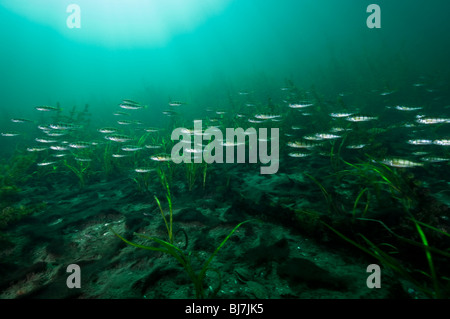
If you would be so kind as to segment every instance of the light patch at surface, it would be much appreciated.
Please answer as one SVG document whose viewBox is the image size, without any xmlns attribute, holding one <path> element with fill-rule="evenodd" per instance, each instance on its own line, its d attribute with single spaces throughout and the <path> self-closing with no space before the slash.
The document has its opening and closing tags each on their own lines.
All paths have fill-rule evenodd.
<svg viewBox="0 0 450 319">
<path fill-rule="evenodd" d="M 22 0 L 0 0 L 0 5 L 38 23 L 50 26 L 71 39 L 83 42 L 115 47 L 152 46 L 161 46 L 171 40 L 175 35 L 191 31 L 202 23 L 208 18 L 222 11 L 232 0 L 42 0 L 38 1 Z M 81 10 L 81 29 L 69 29 L 66 22 L 70 14 L 66 10 L 70 4 L 77 4 Z"/>
</svg>

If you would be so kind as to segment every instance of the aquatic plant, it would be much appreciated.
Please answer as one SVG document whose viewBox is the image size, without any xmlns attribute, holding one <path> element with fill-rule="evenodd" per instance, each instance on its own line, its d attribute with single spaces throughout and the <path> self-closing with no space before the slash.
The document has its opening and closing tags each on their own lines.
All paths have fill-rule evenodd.
<svg viewBox="0 0 450 319">
<path fill-rule="evenodd" d="M 165 215 L 160 202 L 156 195 L 154 197 L 156 201 L 163 219 L 168 233 L 169 243 L 172 244 L 174 239 L 173 232 L 173 215 L 172 202 L 170 189 L 169 184 L 169 182 L 163 170 L 158 170 L 158 174 L 160 178 L 163 187 L 169 207 L 169 221 L 167 221 L 167 219 Z"/>
<path fill-rule="evenodd" d="M 27 153 L 18 153 L 13 156 L 7 163 L 0 165 L 1 184 L 6 185 L 13 186 L 19 184 L 23 184 L 27 182 L 35 175 L 35 171 L 33 171 L 33 166 L 34 168 L 36 161 L 36 155 L 29 152 Z"/>
<path fill-rule="evenodd" d="M 1 185 L 0 188 L 0 208 L 1 208 L 8 205 L 14 198 L 18 196 L 20 190 L 17 186 L 13 185 L 12 186 L 6 185 Z"/>
<path fill-rule="evenodd" d="M 201 265 L 200 269 L 195 269 L 192 258 L 195 255 L 191 252 L 186 252 L 176 246 L 172 243 L 162 240 L 158 238 L 135 233 L 135 235 L 143 239 L 149 240 L 159 245 L 158 247 L 142 245 L 129 241 L 112 230 L 112 232 L 124 242 L 134 247 L 159 252 L 170 255 L 176 259 L 186 272 L 194 286 L 195 293 L 195 297 L 199 299 L 203 299 L 207 297 L 205 292 L 204 281 L 208 271 L 213 271 L 218 275 L 219 279 L 217 286 L 209 297 L 213 297 L 217 294 L 221 287 L 222 280 L 220 271 L 218 269 L 210 267 L 211 262 L 220 250 L 239 227 L 251 220 L 247 220 L 238 224 L 232 230 L 218 246 L 205 262 Z"/>
<path fill-rule="evenodd" d="M 174 175 L 175 175 L 176 167 L 178 165 L 173 165 L 170 159 L 169 161 L 165 161 L 157 162 L 156 172 L 158 176 L 161 183 L 163 189 L 166 190 L 167 186 L 172 183 Z"/>
<path fill-rule="evenodd" d="M 203 168 L 202 175 L 203 176 L 202 181 L 202 186 L 204 190 L 206 187 L 206 181 L 208 165 L 205 161 L 203 164 Z"/>
<path fill-rule="evenodd" d="M 81 189 L 85 187 L 87 174 L 87 171 L 90 165 L 89 164 L 82 164 L 85 162 L 79 162 L 79 166 L 78 168 L 73 165 L 71 165 L 66 161 L 68 160 L 64 160 L 63 164 L 68 168 L 77 176 L 79 183 L 79 185 Z"/>
<path fill-rule="evenodd" d="M 160 202 L 156 195 L 154 197 L 156 201 L 163 219 L 168 233 L 169 241 L 170 244 L 173 244 L 173 215 L 172 204 L 170 196 L 169 192 L 166 196 L 169 206 L 169 223 L 166 218 Z"/>
<path fill-rule="evenodd" d="M 357 220 L 364 221 L 375 222 L 380 224 L 392 235 L 401 242 L 408 244 L 408 245 L 421 248 L 425 252 L 426 262 L 428 266 L 428 271 L 417 269 L 411 269 L 402 261 L 393 257 L 390 253 L 383 250 L 381 246 L 386 246 L 397 250 L 394 245 L 387 243 L 377 244 L 370 240 L 364 235 L 360 233 L 356 234 L 364 241 L 361 243 L 348 237 L 333 227 L 322 221 L 325 226 L 331 230 L 341 238 L 374 258 L 387 267 L 400 275 L 405 279 L 413 284 L 422 292 L 427 296 L 431 298 L 448 298 L 450 295 L 450 282 L 448 278 L 443 276 L 439 277 L 437 271 L 433 257 L 433 253 L 445 259 L 440 262 L 445 266 L 449 264 L 450 252 L 431 246 L 422 228 L 425 227 L 446 237 L 450 238 L 450 234 L 442 231 L 432 226 L 417 220 L 412 217 L 407 218 L 413 222 L 421 242 L 418 242 L 396 233 L 380 220 L 361 218 Z M 421 279 L 417 279 L 416 272 L 425 276 Z"/>
<path fill-rule="evenodd" d="M 285 205 L 284 207 L 293 211 L 294 222 L 297 223 L 295 227 L 301 229 L 301 231 L 306 233 L 309 236 L 313 236 L 322 237 L 324 227 L 321 223 L 321 213 L 317 211 L 310 209 L 293 209 Z"/>
<path fill-rule="evenodd" d="M 366 162 L 354 164 L 344 161 L 343 162 L 351 168 L 342 170 L 336 173 L 339 179 L 343 177 L 352 178 L 356 179 L 356 184 L 362 186 L 362 187 L 357 196 L 353 206 L 353 215 L 355 218 L 358 204 L 364 194 L 366 194 L 366 204 L 362 213 L 363 217 L 368 212 L 371 194 L 375 194 L 378 203 L 383 203 L 382 193 L 387 192 L 390 198 L 392 198 L 396 200 L 407 213 L 414 205 L 414 194 L 407 181 L 399 172 L 382 163 L 371 160 L 370 162 Z"/>
<path fill-rule="evenodd" d="M 186 177 L 189 191 L 191 191 L 193 188 L 195 183 L 196 177 L 197 167 L 196 163 L 190 162 L 192 163 L 187 163 L 185 164 L 186 170 Z"/>
<path fill-rule="evenodd" d="M 366 217 L 365 216 L 369 208 L 370 199 L 370 195 L 369 188 L 365 187 L 359 193 L 354 202 L 353 206 L 353 210 L 352 212 L 353 218 L 356 218 L 357 212 L 357 207 L 359 203 L 359 202 L 364 194 L 365 193 L 367 193 L 366 202 L 362 213 L 362 217 Z"/>
<path fill-rule="evenodd" d="M 151 171 L 146 172 L 139 173 L 134 177 L 132 177 L 132 180 L 136 183 L 138 191 L 142 193 L 146 193 L 149 192 L 149 188 L 151 184 L 151 177 L 153 172 Z"/>
<path fill-rule="evenodd" d="M 39 204 L 22 205 L 16 206 L 12 206 L 1 207 L 0 214 L 0 230 L 5 228 L 9 225 L 18 221 L 24 217 L 32 214 L 37 211 L 44 209 L 46 207 L 46 203 L 37 203 Z"/>
<path fill-rule="evenodd" d="M 415 204 L 421 200 L 416 196 L 416 190 L 411 186 L 413 182 L 407 179 L 399 170 L 393 169 L 384 164 L 372 160 L 369 162 L 354 164 L 343 161 L 349 168 L 340 171 L 332 175 L 339 178 L 350 179 L 356 185 L 361 186 L 353 202 L 352 213 L 352 229 L 359 229 L 358 233 L 352 237 L 346 235 L 341 231 L 349 225 L 345 226 L 335 219 L 326 222 L 320 218 L 320 223 L 331 230 L 341 238 L 378 260 L 382 264 L 391 269 L 413 284 L 429 298 L 444 298 L 450 294 L 450 281 L 444 276 L 439 276 L 435 260 L 437 256 L 442 270 L 448 262 L 450 252 L 431 245 L 428 237 L 425 233 L 424 228 L 433 231 L 448 239 L 448 233 L 426 223 L 419 221 L 413 216 Z M 369 210 L 374 211 L 376 205 L 385 205 L 389 199 L 394 199 L 400 206 L 402 213 L 402 224 L 397 228 L 406 231 L 406 235 L 400 235 L 387 226 L 382 220 L 366 218 Z M 428 270 L 407 267 L 405 261 L 394 257 L 393 253 L 407 257 L 406 253 L 411 250 L 413 246 L 424 251 Z M 395 238 L 397 242 L 384 242 L 378 243 L 367 236 L 369 230 L 361 222 L 378 222 Z M 334 196 L 315 178 L 307 174 L 306 175 L 318 185 L 328 205 L 329 212 L 341 212 L 340 207 Z M 318 230 L 317 219 L 310 223 Z M 295 212 L 306 218 L 311 216 L 302 212 Z M 416 236 L 410 233 L 414 228 L 416 232 Z M 406 221 L 412 222 L 412 226 L 406 225 Z M 384 238 L 379 233 L 376 238 Z M 417 273 L 424 275 L 418 279 Z M 399 249 L 404 250 L 403 255 Z"/>
<path fill-rule="evenodd" d="M 172 256 L 178 261 L 187 273 L 194 286 L 196 298 L 205 298 L 204 281 L 207 271 L 214 271 L 219 277 L 219 284 L 212 294 L 214 296 L 219 290 L 221 286 L 221 274 L 217 269 L 208 267 L 212 260 L 222 247 L 228 240 L 231 236 L 240 226 L 249 221 L 245 221 L 237 225 L 221 243 L 206 261 L 199 271 L 194 269 L 192 261 L 192 257 L 194 254 L 190 252 L 188 254 L 174 244 L 173 213 L 172 201 L 169 183 L 165 170 L 160 167 L 157 171 L 166 196 L 169 208 L 169 215 L 167 218 L 160 201 L 156 195 L 154 197 L 162 217 L 167 231 L 168 237 L 167 241 L 152 236 L 148 236 L 140 234 L 134 234 L 140 237 L 151 241 L 159 245 L 159 247 L 147 246 L 141 245 L 127 240 L 112 230 L 114 234 L 128 244 L 135 247 L 154 251 L 158 251 Z M 185 248 L 187 248 L 188 241 L 186 232 L 183 229 L 178 230 L 184 233 L 186 240 Z"/>
<path fill-rule="evenodd" d="M 202 188 L 205 189 L 206 183 L 207 171 L 208 165 L 206 162 L 198 163 L 190 162 L 192 163 L 186 163 L 186 177 L 189 191 L 192 191 L 194 187 L 196 181 L 200 174 L 201 174 L 201 176 Z"/>
<path fill-rule="evenodd" d="M 332 146 L 330 152 L 330 160 L 331 166 L 333 170 L 338 171 L 340 167 L 340 163 L 343 161 L 341 157 L 341 152 L 342 148 L 345 143 L 348 134 L 345 134 L 341 139 L 336 151 L 336 140 L 332 141 Z"/>
<path fill-rule="evenodd" d="M 113 159 L 112 154 L 113 154 L 112 150 L 112 146 L 110 141 L 108 142 L 107 142 L 105 147 L 104 149 L 102 161 L 103 165 L 102 170 L 105 177 L 108 177 L 113 171 Z"/>
<path fill-rule="evenodd" d="M 144 146 L 147 139 L 151 134 L 150 132 L 147 132 L 141 136 L 138 140 L 137 145 L 142 147 Z"/>
<path fill-rule="evenodd" d="M 305 175 L 309 178 L 317 185 L 318 185 L 327 203 L 328 207 L 328 212 L 332 214 L 342 215 L 343 213 L 341 209 L 339 207 L 338 202 L 332 194 L 330 194 L 322 184 L 315 178 L 309 174 L 305 173 Z"/>
</svg>

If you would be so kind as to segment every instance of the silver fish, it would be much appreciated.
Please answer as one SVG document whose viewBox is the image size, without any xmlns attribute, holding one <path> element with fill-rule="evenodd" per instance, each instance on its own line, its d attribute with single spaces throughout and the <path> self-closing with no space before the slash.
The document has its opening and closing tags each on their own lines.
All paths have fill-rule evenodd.
<svg viewBox="0 0 450 319">
<path fill-rule="evenodd" d="M 364 116 L 351 116 L 346 118 L 347 121 L 356 122 L 363 122 L 370 121 L 378 119 L 378 117 Z"/>
<path fill-rule="evenodd" d="M 39 106 L 35 107 L 36 110 L 45 112 L 56 111 L 61 111 L 61 108 L 57 107 L 49 106 L 45 106 L 45 105 L 43 106 Z"/>
<path fill-rule="evenodd" d="M 135 172 L 140 173 L 147 173 L 155 171 L 155 169 L 154 168 L 144 167 L 138 167 L 140 168 L 136 168 L 135 171 Z"/>
<path fill-rule="evenodd" d="M 381 162 L 389 166 L 400 168 L 407 168 L 423 166 L 423 164 L 404 159 L 398 158 L 386 158 L 381 161 Z"/>
<path fill-rule="evenodd" d="M 414 139 L 412 140 L 408 140 L 407 143 L 413 145 L 429 145 L 433 143 L 433 141 L 432 140 L 424 139 Z"/>
<path fill-rule="evenodd" d="M 116 142 L 121 143 L 127 142 L 132 140 L 131 139 L 131 138 L 125 135 L 116 134 L 114 135 L 109 135 L 105 136 L 105 139 Z"/>
<path fill-rule="evenodd" d="M 3 132 L 0 134 L 4 137 L 14 137 L 20 135 L 18 132 L 8 131 L 7 132 Z"/>
</svg>

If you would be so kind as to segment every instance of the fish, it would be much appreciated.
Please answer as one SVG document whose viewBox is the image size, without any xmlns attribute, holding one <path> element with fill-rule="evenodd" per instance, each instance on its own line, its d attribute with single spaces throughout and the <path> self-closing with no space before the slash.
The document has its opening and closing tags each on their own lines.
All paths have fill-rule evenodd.
<svg viewBox="0 0 450 319">
<path fill-rule="evenodd" d="M 333 134 L 325 133 L 316 133 L 315 136 L 319 139 L 336 139 L 341 138 L 341 136 Z"/>
<path fill-rule="evenodd" d="M 38 125 L 37 128 L 43 131 L 49 131 L 52 129 L 48 126 L 44 125 Z"/>
<path fill-rule="evenodd" d="M 433 144 L 441 146 L 450 146 L 450 139 L 438 139 L 433 141 Z"/>
<path fill-rule="evenodd" d="M 367 116 L 355 115 L 357 116 L 352 116 L 346 117 L 346 120 L 352 122 L 364 122 L 369 121 L 376 120 L 379 118 L 377 117 Z"/>
<path fill-rule="evenodd" d="M 348 131 L 350 131 L 353 129 L 338 127 L 334 127 L 330 129 L 330 132 L 336 133 Z"/>
<path fill-rule="evenodd" d="M 56 163 L 55 161 L 47 161 L 43 162 L 37 163 L 37 166 L 41 166 L 40 167 L 52 165 Z"/>
<path fill-rule="evenodd" d="M 151 127 L 147 127 L 149 128 L 145 128 L 144 131 L 150 133 L 154 133 L 160 131 L 160 130 L 159 128 Z"/>
<path fill-rule="evenodd" d="M 296 158 L 301 158 L 305 157 L 310 156 L 310 153 L 293 152 L 292 152 L 287 154 L 289 155 L 288 156 Z"/>
<path fill-rule="evenodd" d="M 248 121 L 249 123 L 258 124 L 264 123 L 264 121 L 262 120 L 248 119 Z"/>
<path fill-rule="evenodd" d="M 179 107 L 183 105 L 187 104 L 187 103 L 179 101 L 171 101 L 170 103 L 169 101 L 169 106 L 174 107 Z"/>
<path fill-rule="evenodd" d="M 426 156 L 428 157 L 422 157 L 421 160 L 425 162 L 428 162 L 435 163 L 449 161 L 450 159 L 450 158 L 442 157 L 430 156 Z"/>
<path fill-rule="evenodd" d="M 365 147 L 367 145 L 365 144 L 350 144 L 352 145 L 347 145 L 346 148 L 349 149 L 361 149 Z"/>
<path fill-rule="evenodd" d="M 117 128 L 109 127 L 106 127 L 98 129 L 98 133 L 99 132 L 103 134 L 112 134 L 117 132 L 118 130 Z"/>
<path fill-rule="evenodd" d="M 429 145 L 433 143 L 433 141 L 432 140 L 424 139 L 414 139 L 412 140 L 408 140 L 407 143 L 413 145 Z"/>
<path fill-rule="evenodd" d="M 68 149 L 69 148 L 64 146 L 58 145 L 53 145 L 49 147 L 51 148 L 50 149 L 57 151 L 67 151 Z"/>
<path fill-rule="evenodd" d="M 139 124 L 137 125 L 143 124 L 139 121 L 135 120 L 119 120 L 116 122 L 120 125 L 128 125 Z"/>
<path fill-rule="evenodd" d="M 196 136 L 202 136 L 206 137 L 211 136 L 211 134 L 206 132 L 204 132 L 200 130 L 194 130 L 193 135 Z"/>
<path fill-rule="evenodd" d="M 53 140 L 41 138 L 35 138 L 35 141 L 41 143 L 56 143 L 57 141 L 58 140 Z"/>
<path fill-rule="evenodd" d="M 40 152 L 44 151 L 48 149 L 47 147 L 28 147 L 27 150 L 29 152 Z"/>
<path fill-rule="evenodd" d="M 226 147 L 234 147 L 242 145 L 245 145 L 245 142 L 241 142 L 227 141 L 225 141 L 225 140 L 221 142 L 220 145 Z"/>
<path fill-rule="evenodd" d="M 295 148 L 313 148 L 317 146 L 319 144 L 312 143 L 308 140 L 304 141 L 298 141 L 288 142 L 287 145 L 288 147 Z"/>
<path fill-rule="evenodd" d="M 56 111 L 61 111 L 61 108 L 57 107 L 43 105 L 41 106 L 36 106 L 35 109 L 39 111 L 45 112 Z"/>
<path fill-rule="evenodd" d="M 63 218 L 60 218 L 55 221 L 47 225 L 49 226 L 53 226 L 58 224 L 62 222 L 63 220 Z"/>
<path fill-rule="evenodd" d="M 128 113 L 123 112 L 119 111 L 116 112 L 112 114 L 115 116 L 130 116 L 130 114 Z"/>
<path fill-rule="evenodd" d="M 14 137 L 20 135 L 20 133 L 12 131 L 8 131 L 6 132 L 2 132 L 1 135 L 5 137 Z"/>
<path fill-rule="evenodd" d="M 169 154 L 158 154 L 160 155 L 155 155 L 150 157 L 151 160 L 160 162 L 171 161 L 172 159 L 171 160 L 171 155 Z"/>
<path fill-rule="evenodd" d="M 399 126 L 406 128 L 411 128 L 418 127 L 418 124 L 414 123 L 406 122 L 408 123 L 404 123 Z"/>
<path fill-rule="evenodd" d="M 435 124 L 450 123 L 450 119 L 444 118 L 436 118 L 424 117 L 420 117 L 416 119 L 416 122 L 420 124 L 430 125 L 431 124 Z"/>
<path fill-rule="evenodd" d="M 74 143 L 70 143 L 69 146 L 71 148 L 78 149 L 82 149 L 89 148 L 91 145 L 91 143 L 87 142 L 72 142 Z"/>
<path fill-rule="evenodd" d="M 31 120 L 20 118 L 13 118 L 12 117 L 11 122 L 16 123 L 21 123 L 32 122 Z"/>
<path fill-rule="evenodd" d="M 385 96 L 390 95 L 396 92 L 395 90 L 390 90 L 386 91 L 380 93 L 381 96 Z"/>
<path fill-rule="evenodd" d="M 48 126 L 52 129 L 57 130 L 71 130 L 81 128 L 81 126 L 69 123 L 57 123 L 55 124 L 51 124 Z"/>
<path fill-rule="evenodd" d="M 115 153 L 111 155 L 113 156 L 111 157 L 116 158 L 122 158 L 127 157 L 130 155 L 124 154 L 119 154 Z"/>
<path fill-rule="evenodd" d="M 147 144 L 146 146 L 145 144 L 145 148 L 150 149 L 158 149 L 162 148 L 162 145 Z"/>
<path fill-rule="evenodd" d="M 59 137 L 63 136 L 67 134 L 66 132 L 60 132 L 62 131 L 57 132 L 49 131 L 43 131 L 47 136 L 52 137 Z"/>
<path fill-rule="evenodd" d="M 380 161 L 382 162 L 382 163 L 389 166 L 400 168 L 404 168 L 419 167 L 424 165 L 423 163 L 419 163 L 411 161 L 406 159 L 396 158 L 386 158 Z"/>
<path fill-rule="evenodd" d="M 398 105 L 394 107 L 396 109 L 402 111 L 409 111 L 407 112 L 420 110 L 423 108 L 421 107 L 410 107 Z"/>
<path fill-rule="evenodd" d="M 128 136 L 119 134 L 115 134 L 113 135 L 109 135 L 105 136 L 105 139 L 115 142 L 122 143 L 126 142 L 131 141 L 131 138 Z"/>
<path fill-rule="evenodd" d="M 263 120 L 269 120 L 276 119 L 281 117 L 281 115 L 269 114 L 257 114 L 254 116 L 256 119 Z"/>
<path fill-rule="evenodd" d="M 131 104 L 139 104 L 139 103 L 133 100 L 128 99 L 124 99 L 123 98 L 122 103 Z"/>
<path fill-rule="evenodd" d="M 84 157 L 75 157 L 74 159 L 79 162 L 91 162 L 92 160 L 92 159 Z"/>
<path fill-rule="evenodd" d="M 139 146 L 127 145 L 121 148 L 122 151 L 129 152 L 135 152 L 143 149 Z"/>
<path fill-rule="evenodd" d="M 180 133 L 187 135 L 192 135 L 194 134 L 194 130 L 192 130 L 185 128 L 181 128 L 180 131 Z"/>
<path fill-rule="evenodd" d="M 140 173 L 147 173 L 155 171 L 155 169 L 154 168 L 144 167 L 137 167 L 139 168 L 135 168 L 135 172 Z"/>
<path fill-rule="evenodd" d="M 165 110 L 161 112 L 163 113 L 163 114 L 170 117 L 172 116 L 176 116 L 178 113 L 175 112 L 170 110 Z"/>
<path fill-rule="evenodd" d="M 329 115 L 334 118 L 343 118 L 348 117 L 354 114 L 355 113 L 330 113 Z"/>
<path fill-rule="evenodd" d="M 309 107 L 315 105 L 312 103 L 293 103 L 289 104 L 289 107 L 295 109 L 304 108 Z"/>
<path fill-rule="evenodd" d="M 203 153 L 203 151 L 204 150 L 200 149 L 187 148 L 185 149 L 186 153 L 190 153 L 197 154 Z"/>
<path fill-rule="evenodd" d="M 55 153 L 57 154 L 52 154 L 52 157 L 59 158 L 67 156 L 69 154 L 63 153 Z"/>
<path fill-rule="evenodd" d="M 144 108 L 144 107 L 140 105 L 128 104 L 120 103 L 122 104 L 119 104 L 120 107 L 124 109 L 131 110 L 136 110 Z"/>
<path fill-rule="evenodd" d="M 319 137 L 315 134 L 310 134 L 312 135 L 307 135 L 303 136 L 304 139 L 310 141 L 319 141 L 323 139 Z"/>
<path fill-rule="evenodd" d="M 146 108 L 148 107 L 145 105 L 141 105 L 140 103 L 130 100 L 124 100 L 119 104 L 119 108 L 120 107 L 124 109 L 131 110 L 136 110 Z"/>
</svg>

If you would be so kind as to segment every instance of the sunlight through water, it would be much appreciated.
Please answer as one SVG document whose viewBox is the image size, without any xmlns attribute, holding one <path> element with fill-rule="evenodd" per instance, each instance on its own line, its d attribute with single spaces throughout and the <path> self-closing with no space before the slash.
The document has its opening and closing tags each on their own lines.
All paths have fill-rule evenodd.
<svg viewBox="0 0 450 319">
<path fill-rule="evenodd" d="M 220 13 L 232 0 L 94 0 L 44 0 L 31 2 L 27 0 L 0 0 L 1 5 L 35 22 L 52 27 L 68 38 L 81 42 L 114 47 L 142 47 L 163 46 L 176 35 L 192 31 L 209 17 Z M 69 28 L 68 20 L 73 21 L 74 8 L 78 8 L 78 19 L 80 28 Z"/>
</svg>

